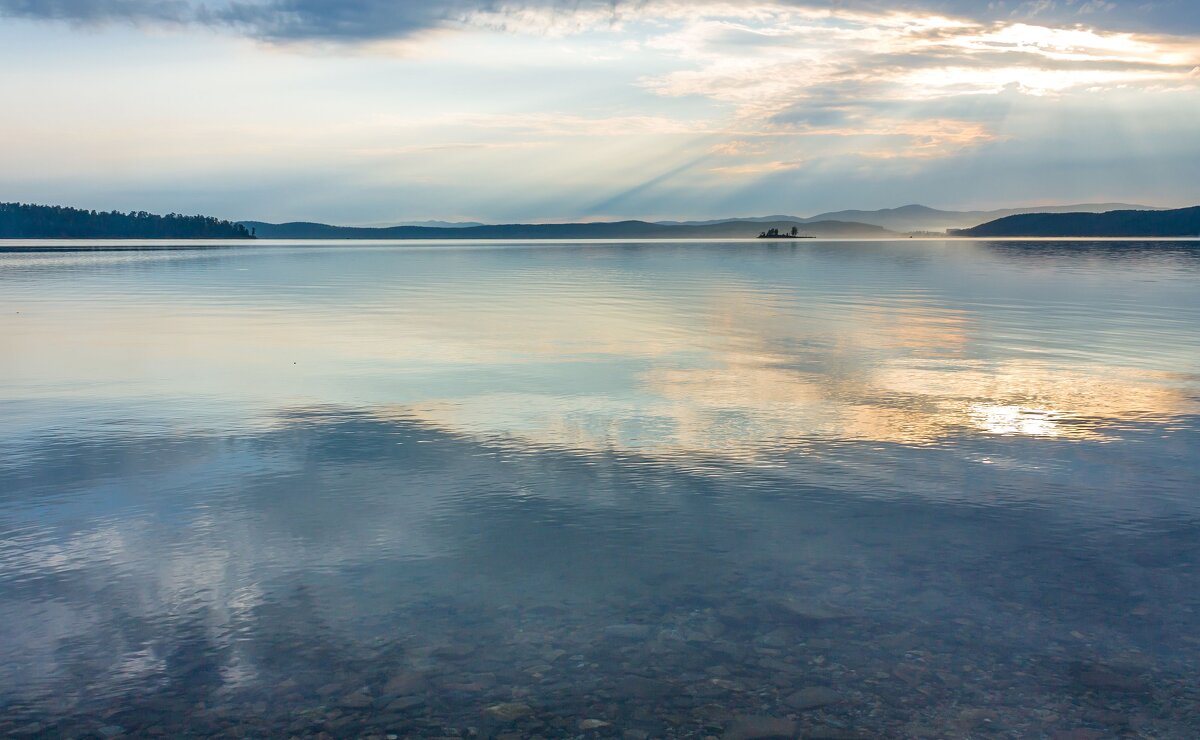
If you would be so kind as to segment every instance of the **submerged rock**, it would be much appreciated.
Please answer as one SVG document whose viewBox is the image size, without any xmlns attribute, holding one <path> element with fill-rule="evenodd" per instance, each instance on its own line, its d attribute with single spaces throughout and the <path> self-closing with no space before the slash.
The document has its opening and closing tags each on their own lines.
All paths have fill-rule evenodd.
<svg viewBox="0 0 1200 740">
<path fill-rule="evenodd" d="M 783 702 L 788 706 L 799 711 L 806 711 L 842 702 L 843 698 L 839 693 L 831 689 L 823 687 L 809 687 L 800 690 L 787 697 Z"/>
<path fill-rule="evenodd" d="M 424 705 L 426 702 L 424 698 L 420 696 L 399 697 L 391 702 L 386 706 L 386 711 L 391 712 L 404 712 Z"/>
<path fill-rule="evenodd" d="M 386 696 L 405 696 L 423 691 L 426 687 L 426 679 L 419 673 L 405 672 L 394 675 L 383 687 L 382 694 Z"/>
<path fill-rule="evenodd" d="M 651 626 L 642 624 L 620 624 L 607 626 L 603 630 L 603 634 L 607 637 L 618 639 L 645 639 L 649 637 L 651 633 Z"/>
<path fill-rule="evenodd" d="M 485 711 L 488 715 L 503 721 L 511 721 L 525 717 L 531 714 L 533 710 L 529 705 L 522 703 L 501 703 L 487 707 Z"/>
<path fill-rule="evenodd" d="M 610 723 L 599 719 L 583 719 L 578 724 L 579 729 L 583 731 L 590 731 L 610 726 Z"/>
<path fill-rule="evenodd" d="M 804 621 L 821 622 L 842 620 L 847 619 L 850 615 L 844 611 L 818 601 L 801 601 L 788 599 L 780 602 L 780 606 L 788 613 Z"/>
<path fill-rule="evenodd" d="M 735 718 L 724 733 L 723 740 L 769 740 L 775 738 L 796 738 L 796 723 L 789 719 L 763 715 L 742 715 Z"/>
<path fill-rule="evenodd" d="M 668 682 L 634 675 L 621 678 L 616 688 L 616 693 L 620 696 L 639 699 L 652 699 L 661 698 L 674 693 L 674 688 Z"/>
<path fill-rule="evenodd" d="M 808 729 L 802 733 L 803 740 L 868 740 L 869 736 L 850 730 L 842 728 L 822 726 Z"/>
<path fill-rule="evenodd" d="M 1150 692 L 1150 687 L 1140 676 L 1101 665 L 1081 666 L 1075 673 L 1076 679 L 1079 683 L 1088 688 L 1105 691 L 1142 694 Z"/>
<path fill-rule="evenodd" d="M 364 690 L 361 689 L 345 695 L 338 701 L 338 706 L 345 708 L 359 709 L 368 707 L 373 704 L 373 698 Z"/>
<path fill-rule="evenodd" d="M 1105 733 L 1099 730 L 1084 728 L 1057 732 L 1051 740 L 1103 740 Z"/>
</svg>

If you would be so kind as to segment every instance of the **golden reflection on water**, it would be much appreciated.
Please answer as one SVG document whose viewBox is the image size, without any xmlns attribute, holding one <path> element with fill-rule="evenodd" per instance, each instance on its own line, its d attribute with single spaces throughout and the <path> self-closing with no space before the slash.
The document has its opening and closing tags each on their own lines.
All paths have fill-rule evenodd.
<svg viewBox="0 0 1200 740">
<path fill-rule="evenodd" d="M 87 305 L 30 312 L 6 331 L 0 369 L 18 385 L 22 377 L 61 381 L 44 387 L 70 388 L 73 382 L 125 384 L 132 396 L 159 384 L 171 392 L 269 396 L 278 409 L 338 401 L 420 419 L 452 432 L 546 446 L 652 454 L 750 458 L 823 440 L 931 445 L 960 434 L 986 434 L 1068 439 L 1104 439 L 1123 424 L 1199 412 L 1190 377 L 1110 364 L 1097 355 L 1043 360 L 1029 353 L 987 351 L 988 318 L 918 296 L 836 296 L 811 301 L 740 284 L 711 283 L 662 300 L 651 286 L 590 276 L 532 292 L 528 283 L 494 284 L 486 306 L 459 293 L 413 292 L 357 310 L 223 312 L 213 306 L 171 306 L 169 310 Z M 471 378 L 467 388 L 452 391 L 429 382 L 434 367 Z M 554 388 L 512 380 L 544 371 L 553 375 Z"/>
<path fill-rule="evenodd" d="M 1197 404 L 1177 384 L 1180 378 L 1128 368 L 1065 368 L 1032 361 L 978 362 L 968 368 L 938 369 L 911 366 L 903 359 L 891 359 L 836 379 L 779 367 L 780 359 L 740 355 L 719 369 L 655 371 L 645 378 L 657 395 L 674 401 L 678 445 L 716 452 L 731 446 L 713 420 L 722 413 L 735 412 L 752 422 L 745 431 L 754 437 L 785 439 L 816 437 L 831 439 L 925 445 L 968 430 L 995 434 L 1084 439 L 1104 439 L 1111 427 L 1144 418 L 1163 418 L 1197 411 Z"/>
<path fill-rule="evenodd" d="M 1091 362 L 1056 363 L 1029 359 L 968 359 L 981 331 L 964 312 L 907 301 L 897 306 L 840 307 L 799 317 L 782 315 L 760 300 L 725 294 L 699 330 L 704 336 L 705 360 L 692 366 L 661 363 L 639 374 L 639 400 L 519 395 L 422 406 L 416 413 L 423 420 L 455 431 L 506 433 L 533 444 L 672 455 L 697 454 L 745 458 L 815 440 L 931 445 L 955 435 L 976 433 L 1069 439 L 1105 439 L 1123 424 L 1148 419 L 1157 420 L 1199 411 L 1185 376 Z"/>
<path fill-rule="evenodd" d="M 971 406 L 972 421 L 978 428 L 989 433 L 1005 435 L 1020 435 L 1040 437 L 1056 437 L 1062 435 L 1063 430 L 1058 420 L 1059 414 L 1052 410 L 1009 405 L 981 404 Z"/>
</svg>

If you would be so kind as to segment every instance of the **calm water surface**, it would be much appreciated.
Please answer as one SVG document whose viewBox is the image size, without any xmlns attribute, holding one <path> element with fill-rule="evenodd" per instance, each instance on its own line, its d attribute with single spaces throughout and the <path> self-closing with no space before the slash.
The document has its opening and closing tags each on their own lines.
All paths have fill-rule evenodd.
<svg viewBox="0 0 1200 740">
<path fill-rule="evenodd" d="M 572 736 L 641 738 L 667 736 L 1197 738 L 1200 721 L 1200 243 L 813 242 L 796 243 L 331 245 L 53 251 L 0 250 L 0 736 Z"/>
</svg>

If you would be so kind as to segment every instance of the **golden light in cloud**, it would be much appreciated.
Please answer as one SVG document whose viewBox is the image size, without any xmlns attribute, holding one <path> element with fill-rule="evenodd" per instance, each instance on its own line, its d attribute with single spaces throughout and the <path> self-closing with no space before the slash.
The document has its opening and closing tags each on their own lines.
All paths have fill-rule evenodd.
<svg viewBox="0 0 1200 740">
<path fill-rule="evenodd" d="M 541 142 L 580 137 L 671 137 L 676 148 L 706 149 L 715 160 L 701 170 L 714 176 L 747 180 L 806 169 L 832 157 L 871 160 L 938 160 L 1009 139 L 996 119 L 974 119 L 969 105 L 938 110 L 940 101 L 965 96 L 1019 95 L 1037 97 L 1196 86 L 1200 79 L 1200 51 L 1190 39 L 1160 34 L 1103 31 L 1083 26 L 1061 27 L 1029 21 L 985 21 L 931 12 L 812 7 L 783 2 L 743 3 L 654 1 L 566 11 L 552 6 L 467 14 L 458 23 L 470 33 L 497 30 L 543 38 L 591 32 L 588 43 L 601 45 L 588 53 L 607 64 L 630 54 L 656 54 L 669 68 L 644 75 L 638 83 L 643 90 L 663 97 L 707 99 L 719 107 L 689 119 L 658 115 L 590 115 L 556 112 L 466 114 L 446 119 L 446 125 Z M 607 34 L 624 39 L 606 54 L 601 40 Z M 644 142 L 632 148 L 645 153 L 665 144 Z M 529 53 L 531 64 L 547 52 L 540 49 Z M 505 53 L 523 59 L 519 44 Z"/>
<path fill-rule="evenodd" d="M 990 29 L 953 38 L 950 44 L 975 51 L 993 51 L 1037 54 L 1051 60 L 1090 62 L 1105 61 L 1131 65 L 1140 64 L 1166 69 L 1196 62 L 1197 53 L 1193 45 L 1183 40 L 1160 36 L 1142 36 L 1129 33 L 1106 33 L 1084 28 L 1053 28 L 1022 23 L 996 26 Z"/>
<path fill-rule="evenodd" d="M 921 70 L 909 73 L 902 82 L 915 91 L 913 96 L 929 99 L 957 94 L 997 94 L 1009 89 L 1025 94 L 1039 96 L 1061 93 L 1072 90 L 1095 90 L 1103 88 L 1113 88 L 1151 81 L 1163 82 L 1168 79 L 1161 76 L 1148 76 L 1144 72 L 1100 69 L 1082 70 L 1045 69 L 1025 67 L 997 67 L 987 68 L 965 67 L 948 67 L 935 70 Z"/>
<path fill-rule="evenodd" d="M 986 126 L 975 122 L 943 119 L 932 119 L 920 121 L 903 121 L 888 123 L 877 129 L 870 129 L 860 132 L 846 132 L 838 135 L 849 135 L 891 137 L 902 137 L 906 142 L 901 146 L 866 147 L 858 152 L 861 156 L 884 159 L 903 158 L 933 158 L 949 156 L 959 150 L 999 139 Z"/>
<path fill-rule="evenodd" d="M 726 175 L 757 175 L 802 169 L 805 165 L 804 160 L 795 160 L 791 161 L 776 161 L 750 162 L 742 164 L 712 167 L 708 171 L 714 173 Z"/>
<path fill-rule="evenodd" d="M 905 137 L 876 148 L 865 144 L 857 154 L 877 158 L 938 158 L 997 139 L 986 122 L 961 120 L 909 110 L 904 119 L 888 111 L 961 95 L 993 95 L 1008 91 L 1035 96 L 1195 84 L 1200 51 L 1191 40 L 1159 35 L 1108 32 L 1084 28 L 1057 28 L 1029 23 L 986 23 L 931 14 L 800 9 L 779 5 L 769 20 L 730 17 L 714 20 L 699 5 L 691 22 L 652 39 L 647 45 L 689 63 L 689 68 L 645 77 L 641 85 L 656 94 L 675 97 L 704 96 L 732 108 L 729 136 L 743 138 L 751 134 Z M 717 167 L 714 171 L 730 174 L 766 173 L 778 170 L 781 163 L 813 155 L 813 147 L 776 141 L 763 161 Z"/>
</svg>

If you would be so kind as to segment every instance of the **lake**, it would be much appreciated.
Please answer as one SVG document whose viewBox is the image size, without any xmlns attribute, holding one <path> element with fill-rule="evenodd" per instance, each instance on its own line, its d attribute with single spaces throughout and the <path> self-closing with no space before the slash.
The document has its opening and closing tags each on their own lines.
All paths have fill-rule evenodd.
<svg viewBox="0 0 1200 740">
<path fill-rule="evenodd" d="M 102 737 L 163 735 L 397 737 L 896 737 L 1197 738 L 1200 726 L 1200 243 L 922 241 L 491 244 L 336 243 L 107 248 L 81 242 L 33 252 L 11 241 L 0 247 L 0 735 Z"/>
</svg>

